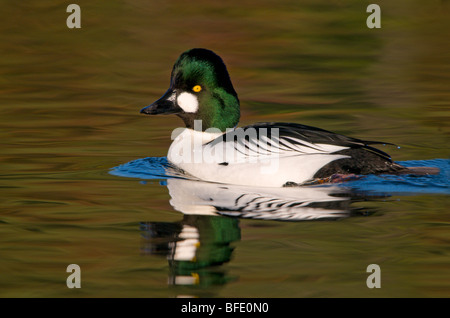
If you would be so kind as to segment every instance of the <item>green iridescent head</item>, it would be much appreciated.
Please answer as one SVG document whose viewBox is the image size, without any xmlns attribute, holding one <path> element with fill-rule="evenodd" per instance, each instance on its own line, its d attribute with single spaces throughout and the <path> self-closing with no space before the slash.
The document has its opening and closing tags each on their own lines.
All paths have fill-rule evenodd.
<svg viewBox="0 0 450 318">
<path fill-rule="evenodd" d="M 239 100 L 231 82 L 227 69 L 221 58 L 212 51 L 205 49 L 196 48 L 182 53 L 175 63 L 173 67 L 169 89 L 162 97 L 149 106 L 142 109 L 141 113 L 152 115 L 161 114 L 175 114 L 180 117 L 188 128 L 194 128 L 194 120 L 202 120 L 202 130 L 210 128 L 217 128 L 224 132 L 228 128 L 233 128 L 238 124 L 240 116 Z"/>
</svg>

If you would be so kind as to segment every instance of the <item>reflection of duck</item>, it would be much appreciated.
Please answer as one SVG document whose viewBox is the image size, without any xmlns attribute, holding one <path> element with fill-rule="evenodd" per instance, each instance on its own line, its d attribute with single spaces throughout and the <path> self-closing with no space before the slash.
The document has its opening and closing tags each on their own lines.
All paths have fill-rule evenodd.
<svg viewBox="0 0 450 318">
<path fill-rule="evenodd" d="M 318 186 L 283 188 L 260 188 L 231 185 L 226 185 L 186 179 L 173 178 L 167 180 L 167 186 L 171 197 L 170 204 L 177 210 L 184 214 L 182 221 L 173 223 L 161 222 L 142 223 L 146 242 L 144 250 L 151 254 L 162 254 L 168 257 L 171 273 L 168 283 L 176 285 L 221 285 L 233 279 L 220 267 L 214 266 L 223 264 L 230 261 L 233 250 L 232 243 L 240 240 L 239 218 L 247 218 L 286 221 L 300 221 L 326 219 L 337 219 L 347 217 L 352 214 L 350 205 L 354 200 L 346 189 L 328 186 Z"/>
<path fill-rule="evenodd" d="M 226 274 L 224 270 L 219 269 L 214 265 L 220 265 L 229 261 L 233 250 L 231 243 L 240 240 L 240 229 L 238 225 L 238 219 L 209 215 L 185 215 L 182 221 L 173 223 L 161 222 L 149 222 L 141 224 L 146 242 L 144 249 L 146 253 L 167 255 L 171 272 L 169 283 L 175 285 L 221 285 L 234 278 Z"/>
<path fill-rule="evenodd" d="M 113 168 L 110 173 L 117 176 L 136 178 L 143 180 L 162 180 L 161 185 L 167 185 L 171 197 L 170 202 L 174 209 L 183 213 L 183 220 L 176 222 L 142 222 L 143 246 L 144 254 L 161 255 L 168 258 L 171 271 L 168 284 L 179 285 L 214 286 L 224 284 L 236 278 L 227 273 L 226 266 L 219 266 L 231 260 L 234 242 L 240 241 L 239 218 L 247 218 L 286 221 L 299 221 L 337 219 L 358 215 L 371 215 L 377 208 L 357 207 L 353 206 L 353 202 L 374 200 L 387 197 L 393 194 L 400 195 L 422 193 L 427 190 L 431 193 L 448 193 L 449 160 L 440 159 L 430 161 L 404 162 L 408 165 L 422 166 L 435 165 L 443 170 L 442 174 L 421 179 L 411 177 L 399 179 L 391 176 L 380 177 L 376 176 L 366 177 L 344 184 L 334 184 L 279 188 L 255 187 L 209 183 L 197 180 L 187 179 L 187 175 L 169 163 L 165 157 L 151 157 L 134 160 Z"/>
<path fill-rule="evenodd" d="M 275 188 L 262 187 L 258 188 L 233 185 L 227 185 L 182 179 L 167 179 L 167 185 L 171 198 L 170 203 L 175 209 L 185 214 L 219 215 L 223 215 L 247 218 L 273 220 L 294 221 L 318 219 L 335 219 L 349 216 L 350 210 L 350 198 L 345 195 L 345 189 L 330 186 Z"/>
</svg>

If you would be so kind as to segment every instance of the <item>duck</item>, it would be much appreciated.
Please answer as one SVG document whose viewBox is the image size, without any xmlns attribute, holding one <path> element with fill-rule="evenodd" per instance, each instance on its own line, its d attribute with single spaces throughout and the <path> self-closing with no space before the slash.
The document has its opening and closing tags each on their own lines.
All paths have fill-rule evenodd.
<svg viewBox="0 0 450 318">
<path fill-rule="evenodd" d="M 147 115 L 177 115 L 183 122 L 185 127 L 175 129 L 171 134 L 172 143 L 168 149 L 167 159 L 173 166 L 192 178 L 208 182 L 248 186 L 269 187 L 284 187 L 341 181 L 356 176 L 375 174 L 412 174 L 413 170 L 393 161 L 389 154 L 373 146 L 377 144 L 389 144 L 385 142 L 363 140 L 346 136 L 319 128 L 296 123 L 270 122 L 261 122 L 238 128 L 240 117 L 240 103 L 226 66 L 221 57 L 209 49 L 201 48 L 193 48 L 182 53 L 175 62 L 171 72 L 169 88 L 161 97 L 151 104 L 141 109 L 141 113 Z"/>
</svg>

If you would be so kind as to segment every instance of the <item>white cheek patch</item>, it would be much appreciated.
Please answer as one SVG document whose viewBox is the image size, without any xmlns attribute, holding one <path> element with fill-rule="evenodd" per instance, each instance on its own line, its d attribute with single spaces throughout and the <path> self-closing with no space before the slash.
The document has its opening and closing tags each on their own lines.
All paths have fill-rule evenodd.
<svg viewBox="0 0 450 318">
<path fill-rule="evenodd" d="M 177 102 L 178 104 L 185 112 L 190 113 L 195 113 L 198 109 L 198 100 L 196 96 L 190 93 L 184 92 L 177 97 Z"/>
</svg>

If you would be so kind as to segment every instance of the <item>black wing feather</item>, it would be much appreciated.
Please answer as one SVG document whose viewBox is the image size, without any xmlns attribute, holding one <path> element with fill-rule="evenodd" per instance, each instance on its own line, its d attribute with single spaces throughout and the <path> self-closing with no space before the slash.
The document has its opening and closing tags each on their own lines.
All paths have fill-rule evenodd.
<svg viewBox="0 0 450 318">
<path fill-rule="evenodd" d="M 258 123 L 243 127 L 244 130 L 251 128 L 255 129 L 258 134 L 259 134 L 260 129 L 267 129 L 267 137 L 271 139 L 271 129 L 278 128 L 279 132 L 280 143 L 286 146 L 282 141 L 285 139 L 294 144 L 306 147 L 312 147 L 309 145 L 304 144 L 299 140 L 303 140 L 308 143 L 317 144 L 327 144 L 352 148 L 364 148 L 364 149 L 380 156 L 387 160 L 391 161 L 391 157 L 386 153 L 376 148 L 370 146 L 368 145 L 381 144 L 393 144 L 380 141 L 367 141 L 338 134 L 322 129 L 301 124 L 291 123 L 268 122 L 266 123 Z M 226 134 L 222 136 L 226 139 Z"/>
</svg>

